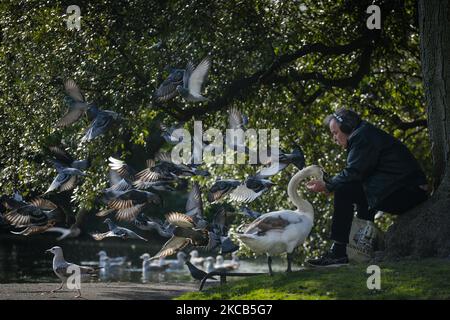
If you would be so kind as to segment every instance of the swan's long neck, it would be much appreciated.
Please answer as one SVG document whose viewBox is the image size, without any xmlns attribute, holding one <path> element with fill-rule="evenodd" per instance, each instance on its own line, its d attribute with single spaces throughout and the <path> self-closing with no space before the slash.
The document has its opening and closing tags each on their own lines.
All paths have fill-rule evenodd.
<svg viewBox="0 0 450 320">
<path fill-rule="evenodd" d="M 297 210 L 303 213 L 308 216 L 313 220 L 314 218 L 314 210 L 311 204 L 306 200 L 302 198 L 301 194 L 298 190 L 299 185 L 301 181 L 310 176 L 308 170 L 303 169 L 295 174 L 291 179 L 288 185 L 288 195 L 290 200 L 294 203 L 297 208 Z"/>
</svg>

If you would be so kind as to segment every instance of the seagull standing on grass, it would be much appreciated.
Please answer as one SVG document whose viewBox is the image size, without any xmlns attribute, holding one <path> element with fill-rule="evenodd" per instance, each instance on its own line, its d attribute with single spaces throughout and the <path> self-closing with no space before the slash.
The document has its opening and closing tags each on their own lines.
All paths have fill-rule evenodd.
<svg viewBox="0 0 450 320">
<path fill-rule="evenodd" d="M 177 259 L 165 259 L 166 262 L 169 263 L 169 267 L 170 266 L 168 271 L 172 271 L 177 270 L 184 269 L 185 262 L 187 258 L 187 254 L 182 251 L 179 251 L 176 256 L 177 256 Z"/>
<path fill-rule="evenodd" d="M 53 258 L 53 270 L 57 276 L 61 281 L 61 286 L 57 289 L 50 291 L 53 293 L 62 289 L 64 285 L 68 278 L 74 274 L 69 270 L 69 267 L 74 268 L 78 268 L 80 272 L 81 279 L 91 277 L 97 274 L 95 269 L 90 267 L 80 266 L 68 262 L 64 259 L 62 247 L 56 246 L 49 249 L 45 251 L 48 252 L 53 253 L 54 257 Z M 81 292 L 80 288 L 77 289 L 78 295 L 74 298 L 81 298 Z"/>
<path fill-rule="evenodd" d="M 162 257 L 159 258 L 158 261 L 150 261 L 151 257 L 149 253 L 145 253 L 139 257 L 143 260 L 142 269 L 143 267 L 143 275 L 144 273 L 153 272 L 162 272 L 169 268 L 170 267 L 170 263 L 166 262 L 164 258 Z"/>
</svg>

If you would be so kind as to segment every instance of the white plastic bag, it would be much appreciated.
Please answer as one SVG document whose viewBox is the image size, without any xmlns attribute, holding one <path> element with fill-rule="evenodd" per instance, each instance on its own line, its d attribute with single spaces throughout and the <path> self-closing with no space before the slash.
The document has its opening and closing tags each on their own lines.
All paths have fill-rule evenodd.
<svg viewBox="0 0 450 320">
<path fill-rule="evenodd" d="M 383 242 L 383 233 L 372 221 L 364 220 L 354 217 L 351 229 L 349 238 L 349 242 L 347 246 L 347 254 L 350 261 L 361 263 L 367 262 L 371 260 L 374 256 L 375 251 L 382 250 Z"/>
</svg>

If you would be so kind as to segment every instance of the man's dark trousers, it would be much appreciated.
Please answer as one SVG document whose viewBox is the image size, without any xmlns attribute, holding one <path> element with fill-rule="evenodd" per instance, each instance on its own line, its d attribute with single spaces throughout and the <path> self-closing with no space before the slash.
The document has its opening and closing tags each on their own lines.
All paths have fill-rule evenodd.
<svg viewBox="0 0 450 320">
<path fill-rule="evenodd" d="M 417 186 L 407 187 L 402 188 L 394 192 L 383 200 L 373 209 L 369 209 L 366 196 L 363 187 L 361 183 L 354 182 L 344 184 L 334 191 L 334 211 L 332 220 L 331 235 L 331 239 L 343 243 L 348 243 L 354 212 L 355 204 L 358 218 L 373 221 L 377 211 L 381 211 L 399 215 L 403 213 L 427 199 L 427 192 Z"/>
</svg>

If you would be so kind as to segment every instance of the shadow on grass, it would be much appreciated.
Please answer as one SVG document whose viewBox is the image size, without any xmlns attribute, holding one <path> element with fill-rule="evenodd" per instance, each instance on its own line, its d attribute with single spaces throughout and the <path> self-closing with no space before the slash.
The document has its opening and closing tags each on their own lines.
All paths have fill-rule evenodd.
<svg viewBox="0 0 450 320">
<path fill-rule="evenodd" d="M 427 259 L 420 261 L 403 261 L 395 263 L 381 263 L 381 290 L 368 290 L 367 285 L 367 280 L 371 273 L 367 273 L 367 265 L 354 265 L 328 269 L 308 269 L 291 273 L 277 273 L 274 277 L 260 276 L 248 278 L 200 293 L 190 293 L 182 295 L 179 299 L 267 299 L 272 300 L 305 299 L 309 300 L 326 299 L 352 300 L 357 299 L 450 299 L 450 260 Z"/>
</svg>

